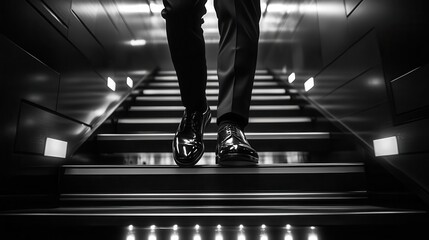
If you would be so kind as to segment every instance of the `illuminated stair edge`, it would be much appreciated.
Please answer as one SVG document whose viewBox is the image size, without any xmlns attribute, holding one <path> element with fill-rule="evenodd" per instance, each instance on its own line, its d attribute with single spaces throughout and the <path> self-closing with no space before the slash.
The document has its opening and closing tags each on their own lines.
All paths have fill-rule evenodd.
<svg viewBox="0 0 429 240">
<path fill-rule="evenodd" d="M 250 132 L 246 133 L 246 137 L 251 140 L 256 140 L 254 139 L 263 140 L 281 140 L 292 139 L 296 140 L 301 139 L 330 139 L 330 132 L 300 132 L 266 133 L 254 133 Z M 174 137 L 174 133 L 145 133 L 143 134 L 98 134 L 97 137 L 98 140 L 170 140 Z M 217 140 L 217 133 L 204 133 L 204 140 Z"/>
</svg>

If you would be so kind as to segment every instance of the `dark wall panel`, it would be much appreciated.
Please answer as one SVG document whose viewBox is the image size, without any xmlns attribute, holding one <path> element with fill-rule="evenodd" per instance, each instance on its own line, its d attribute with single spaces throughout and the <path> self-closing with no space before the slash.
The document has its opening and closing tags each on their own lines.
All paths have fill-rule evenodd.
<svg viewBox="0 0 429 240">
<path fill-rule="evenodd" d="M 331 93 L 331 92 L 345 84 L 371 68 L 380 64 L 380 59 L 375 32 L 370 32 L 360 41 L 353 45 L 342 55 L 316 76 L 315 87 L 308 93 L 310 97 L 317 101 L 322 98 Z"/>
<path fill-rule="evenodd" d="M 20 109 L 20 116 L 18 124 L 15 145 L 15 152 L 20 153 L 43 155 L 46 141 L 47 136 L 48 137 L 68 142 L 68 150 L 73 149 L 75 144 L 84 134 L 90 130 L 90 128 L 77 122 L 68 119 L 25 102 L 22 102 Z M 67 156 L 71 153 L 67 152 Z"/>
<path fill-rule="evenodd" d="M 325 107 L 329 112 L 339 118 L 351 115 L 371 108 L 383 102 L 387 101 L 387 96 L 383 73 L 380 66 L 374 67 L 350 81 L 346 84 L 318 101 L 318 103 Z M 330 107 L 334 105 L 334 109 Z"/>
<path fill-rule="evenodd" d="M 390 107 L 387 101 L 383 103 L 370 109 L 339 119 L 359 136 L 368 146 L 372 147 L 372 140 L 376 139 L 390 136 L 387 132 L 382 130 L 391 126 L 393 122 L 390 113 Z"/>
<path fill-rule="evenodd" d="M 0 70 L 3 92 L 1 96 L 3 105 L 9 109 L 6 110 L 12 110 L 11 106 L 16 107 L 17 100 L 25 99 L 55 111 L 56 107 L 57 94 L 59 83 L 59 73 L 55 71 L 35 57 L 31 55 L 8 39 L 4 36 L 0 34 L 0 52 L 1 70 Z"/>
<path fill-rule="evenodd" d="M 297 27 L 293 40 L 292 47 L 293 64 L 292 69 L 296 74 L 297 79 L 294 83 L 299 89 L 303 89 L 303 84 L 308 78 L 312 77 L 319 72 L 323 65 L 322 60 L 321 47 L 320 40 L 319 27 L 317 13 L 309 12 L 303 16 L 301 21 Z M 315 1 L 311 1 L 309 4 L 315 5 L 317 3 Z"/>
<path fill-rule="evenodd" d="M 37 11 L 53 26 L 61 33 L 64 35 L 62 36 L 67 36 L 68 28 L 68 22 L 69 16 L 64 14 L 60 16 L 59 12 L 61 12 L 59 8 L 60 4 L 65 5 L 71 3 L 69 2 L 63 1 L 65 2 L 60 1 L 56 1 L 56 4 L 48 4 L 44 1 L 40 0 L 27 0 L 28 3 Z M 55 8 L 52 7 L 54 6 Z"/>
<path fill-rule="evenodd" d="M 323 56 L 323 61 L 324 65 L 326 65 L 333 61 L 340 53 L 344 51 L 347 45 L 347 25 L 345 9 L 344 4 L 344 0 L 318 0 L 317 3 L 319 11 L 318 15 L 320 32 L 322 54 Z"/>
<path fill-rule="evenodd" d="M 363 1 L 361 0 L 344 0 L 345 5 L 346 9 L 346 14 L 349 15 L 358 5 L 359 4 Z"/>
<path fill-rule="evenodd" d="M 93 67 L 101 73 L 104 72 L 101 70 L 106 68 L 108 59 L 104 48 L 101 44 L 101 42 L 97 41 L 84 25 L 85 23 L 75 14 L 72 15 L 74 16 L 70 18 L 69 27 L 68 38 L 79 50 L 89 61 Z M 102 76 L 107 78 L 108 74 L 105 74 Z"/>
<path fill-rule="evenodd" d="M 113 55 L 115 49 L 119 42 L 117 29 L 114 26 L 103 6 L 98 0 L 72 0 L 72 10 L 75 15 L 75 18 L 79 19 L 79 23 L 72 26 L 80 29 L 74 29 L 70 31 L 73 41 L 81 46 L 85 46 L 84 53 L 91 53 L 95 54 L 90 58 L 95 60 L 98 72 L 105 77 L 113 75 L 115 71 L 111 67 L 114 60 Z M 79 39 L 84 35 L 86 39 Z M 97 52 L 93 49 L 90 48 L 96 48 Z M 101 66 L 97 65 L 101 63 L 103 64 Z M 81 28 L 82 24 L 85 28 Z"/>
<path fill-rule="evenodd" d="M 0 80 L 2 84 L 2 93 L 0 99 L 2 106 L 2 116 L 0 119 L 0 140 L 1 138 L 0 151 L 2 154 L 1 161 L 2 166 L 0 172 L 7 171 L 9 163 L 7 162 L 11 157 L 13 150 L 19 112 L 20 101 L 24 99 L 35 103 L 51 110 L 56 110 L 56 104 L 57 94 L 59 83 L 59 74 L 39 60 L 35 58 L 1 34 L 0 35 Z"/>
<path fill-rule="evenodd" d="M 62 81 L 59 94 L 58 105 L 58 112 L 76 119 L 87 124 L 91 125 L 96 121 L 99 116 L 95 112 L 99 109 L 105 107 L 104 104 L 109 104 L 111 99 L 112 100 L 119 97 L 114 92 L 107 87 L 106 81 L 102 79 L 99 75 L 89 69 L 77 69 L 74 71 L 64 73 L 61 78 Z M 117 97 L 108 98 L 109 94 L 113 94 Z"/>
<path fill-rule="evenodd" d="M 405 161 L 404 156 L 392 156 L 384 158 L 397 172 L 399 168 L 401 176 L 406 176 L 408 182 L 413 182 L 417 183 L 418 187 L 417 188 L 414 184 L 412 189 L 421 194 L 428 191 L 428 189 L 421 186 L 429 186 L 429 181 L 427 169 L 429 169 L 429 161 L 426 160 L 429 158 L 429 153 L 417 153 L 415 154 L 408 154 Z M 428 201 L 427 195 L 423 197 Z"/>
<path fill-rule="evenodd" d="M 429 119 L 421 119 L 423 120 L 414 121 L 410 123 L 397 126 L 389 129 L 389 133 L 398 137 L 398 141 L 399 151 L 402 154 L 416 153 L 423 152 L 428 152 L 428 144 L 427 137 L 429 130 Z"/>
<path fill-rule="evenodd" d="M 389 19 L 385 19 L 388 17 L 388 11 L 391 7 L 390 8 L 391 3 L 383 3 L 383 0 L 373 1 L 375 0 L 364 0 L 353 12 L 347 19 L 347 40 L 349 45 L 359 40 L 366 33 L 378 25 L 385 21 L 389 21 Z"/>
<path fill-rule="evenodd" d="M 426 31 L 429 27 L 429 16 L 426 10 L 429 9 L 429 1 L 414 0 L 406 1 L 394 1 L 382 0 L 385 10 L 384 9 L 383 19 L 379 19 L 376 23 L 378 36 L 380 44 L 380 49 L 386 74 L 387 82 L 395 79 L 416 68 L 429 63 L 429 36 Z"/>
<path fill-rule="evenodd" d="M 42 61 L 58 72 L 62 71 L 67 63 L 67 62 L 74 59 L 64 58 L 64 56 L 70 48 L 62 35 L 58 32 L 56 28 L 51 25 L 49 21 L 45 19 L 43 15 L 38 13 L 36 9 L 24 0 L 17 0 L 15 1 L 10 0 L 2 2 L 2 6 L 0 9 L 0 24 L 1 32 L 28 52 Z"/>
<path fill-rule="evenodd" d="M 54 12 L 56 16 L 58 16 L 63 23 L 67 25 L 68 25 L 69 19 L 71 16 L 70 7 L 71 9 L 71 1 L 73 0 L 60 0 L 62 1 L 54 0 L 42 0 L 42 2 L 46 4 L 52 12 Z"/>
<path fill-rule="evenodd" d="M 396 114 L 400 114 L 416 110 L 420 108 L 429 106 L 429 76 L 429 64 L 428 64 L 406 75 L 391 82 L 393 97 L 394 97 L 395 109 Z"/>
</svg>

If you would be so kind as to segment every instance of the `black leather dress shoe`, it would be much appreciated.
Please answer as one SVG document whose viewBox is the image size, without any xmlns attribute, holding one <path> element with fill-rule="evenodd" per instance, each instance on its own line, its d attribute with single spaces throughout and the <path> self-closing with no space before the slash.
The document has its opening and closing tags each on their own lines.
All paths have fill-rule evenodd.
<svg viewBox="0 0 429 240">
<path fill-rule="evenodd" d="M 180 124 L 176 132 L 173 142 L 173 157 L 177 165 L 181 167 L 189 167 L 195 165 L 199 160 L 202 156 L 204 152 L 204 148 L 203 137 L 205 127 L 210 123 L 211 117 L 211 112 L 208 106 L 205 112 L 191 111 L 185 110 Z"/>
<path fill-rule="evenodd" d="M 225 166 L 253 166 L 258 164 L 258 160 L 259 158 L 256 150 L 251 147 L 244 134 L 237 126 L 230 124 L 226 124 L 223 128 L 219 130 L 218 134 L 216 150 L 216 163 Z"/>
</svg>

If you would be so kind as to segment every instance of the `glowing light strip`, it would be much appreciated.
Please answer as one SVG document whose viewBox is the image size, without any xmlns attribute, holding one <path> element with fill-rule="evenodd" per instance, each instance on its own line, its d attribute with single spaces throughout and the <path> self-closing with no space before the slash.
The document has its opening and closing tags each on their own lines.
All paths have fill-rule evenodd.
<svg viewBox="0 0 429 240">
<path fill-rule="evenodd" d="M 312 119 L 308 117 L 252 117 L 254 118 L 249 118 L 249 123 L 305 123 L 312 122 Z M 182 118 L 132 118 L 128 119 L 124 118 L 126 119 L 119 119 L 118 122 L 120 124 L 159 124 L 176 123 L 180 123 L 181 119 Z M 216 123 L 216 118 L 213 117 L 211 120 L 211 123 Z"/>
<path fill-rule="evenodd" d="M 142 193 L 110 194 L 62 194 L 62 196 L 67 197 L 73 196 L 74 197 L 82 197 L 80 196 L 95 197 L 99 196 L 108 197 L 121 197 L 125 196 L 134 197 L 179 197 L 183 198 L 206 197 L 244 197 L 248 196 L 261 197 L 267 197 L 265 196 L 274 197 L 280 197 L 303 196 L 338 196 L 351 195 L 353 196 L 357 194 L 366 195 L 368 191 L 355 191 L 353 192 L 279 192 L 275 193 L 271 192 L 263 193 L 259 192 L 237 193 Z"/>
<path fill-rule="evenodd" d="M 368 211 L 356 212 L 352 211 L 338 212 L 326 211 L 328 212 L 301 212 L 289 213 L 267 212 L 263 213 L 259 212 L 235 213 L 229 213 L 225 212 L 221 213 L 57 213 L 53 212 L 49 213 L 44 212 L 20 213 L 1 213 L 0 216 L 73 216 L 92 217 L 90 216 L 107 217 L 111 216 L 113 217 L 117 216 L 128 217 L 240 217 L 255 216 L 255 217 L 264 216 L 324 216 L 322 215 L 331 216 L 358 215 L 381 215 L 404 214 L 424 214 L 427 212 L 416 210 L 415 211 L 409 210 L 403 211 Z"/>
<path fill-rule="evenodd" d="M 177 76 L 175 75 L 164 75 L 160 76 L 155 76 L 154 78 L 155 80 L 166 81 L 177 80 Z M 272 80 L 275 78 L 271 75 L 255 75 L 254 80 Z M 218 76 L 216 75 L 208 75 L 207 78 L 207 80 L 211 81 L 218 80 Z"/>
<path fill-rule="evenodd" d="M 65 175 L 103 175 L 107 176 L 112 175 L 112 176 L 121 175 L 172 175 L 170 174 L 178 175 L 195 175 L 204 174 L 208 175 L 231 174 L 298 174 L 317 174 L 321 173 L 325 174 L 336 173 L 340 173 L 344 174 L 351 173 L 364 173 L 364 169 L 363 164 L 346 164 L 312 163 L 302 163 L 298 164 L 287 164 L 286 168 L 284 164 L 273 166 L 267 166 L 256 168 L 227 168 L 209 167 L 194 169 L 196 168 L 187 168 L 189 169 L 181 168 L 149 167 L 141 167 L 131 166 L 133 167 L 104 166 L 101 169 L 100 166 L 84 166 L 86 167 L 78 166 L 68 166 L 65 170 Z"/>
<path fill-rule="evenodd" d="M 181 100 L 180 96 L 139 96 L 135 99 L 138 101 L 181 101 Z M 252 96 L 252 100 L 264 101 L 273 100 L 289 100 L 292 98 L 288 95 L 282 95 L 278 96 L 268 95 L 254 95 L 256 96 Z M 219 97 L 215 96 L 207 96 L 207 100 L 212 101 L 217 101 Z"/>
<path fill-rule="evenodd" d="M 168 94 L 175 95 L 179 95 L 181 90 L 177 89 L 145 89 L 141 92 L 145 95 L 170 95 Z M 272 88 L 268 89 L 253 89 L 252 94 L 285 94 L 287 90 L 280 88 Z M 220 91 L 217 89 L 206 89 L 206 94 L 217 95 Z"/>
<path fill-rule="evenodd" d="M 175 71 L 169 70 L 162 70 L 157 72 L 159 73 L 157 74 L 164 75 L 175 75 L 176 73 Z M 215 75 L 217 74 L 217 70 L 213 70 L 214 69 L 210 70 L 207 70 L 207 74 L 210 75 Z M 268 70 L 256 70 L 255 73 L 258 74 L 268 74 Z"/>
<path fill-rule="evenodd" d="M 149 86 L 154 87 L 177 87 L 179 86 L 177 81 L 174 81 L 170 82 L 153 82 L 149 83 Z M 275 81 L 265 82 L 258 82 L 260 81 L 254 83 L 255 88 L 256 87 L 261 86 L 277 86 L 279 83 Z M 207 82 L 207 86 L 210 87 L 217 87 L 219 86 L 218 82 Z"/>
<path fill-rule="evenodd" d="M 183 111 L 185 108 L 182 106 L 132 106 L 129 111 Z M 265 110 L 298 110 L 301 108 L 297 105 L 252 105 L 251 107 L 250 105 L 250 110 L 256 110 L 256 111 L 260 110 L 264 111 Z M 210 106 L 211 111 L 212 110 L 217 110 L 217 106 L 213 105 L 215 106 Z"/>
<path fill-rule="evenodd" d="M 255 132 L 246 133 L 246 137 L 251 140 L 252 139 L 262 140 L 267 139 L 276 140 L 299 139 L 330 139 L 330 132 Z M 174 137 L 174 133 L 148 133 L 146 134 L 98 134 L 98 140 L 152 140 L 150 141 L 159 140 L 170 140 Z M 217 133 L 204 133 L 204 140 L 217 140 Z"/>
</svg>

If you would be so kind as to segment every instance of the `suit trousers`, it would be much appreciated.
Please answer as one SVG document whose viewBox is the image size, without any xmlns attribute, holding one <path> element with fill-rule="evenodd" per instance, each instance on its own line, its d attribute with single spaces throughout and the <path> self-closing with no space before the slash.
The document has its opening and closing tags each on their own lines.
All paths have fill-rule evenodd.
<svg viewBox="0 0 429 240">
<path fill-rule="evenodd" d="M 258 51 L 259 27 L 259 22 L 261 15 L 260 0 L 214 0 L 214 6 L 218 20 L 220 38 L 217 65 L 217 71 L 219 83 L 219 93 L 217 113 L 218 124 L 223 117 L 232 116 L 241 120 L 247 126 Z M 205 44 L 201 25 L 204 23 L 203 17 L 206 12 L 205 4 L 207 0 L 163 0 L 164 8 L 162 15 L 166 20 L 167 37 L 173 64 L 178 78 L 181 95 L 182 103 L 189 110 L 201 110 L 205 108 L 207 102 L 206 98 L 207 70 L 205 54 Z"/>
</svg>

